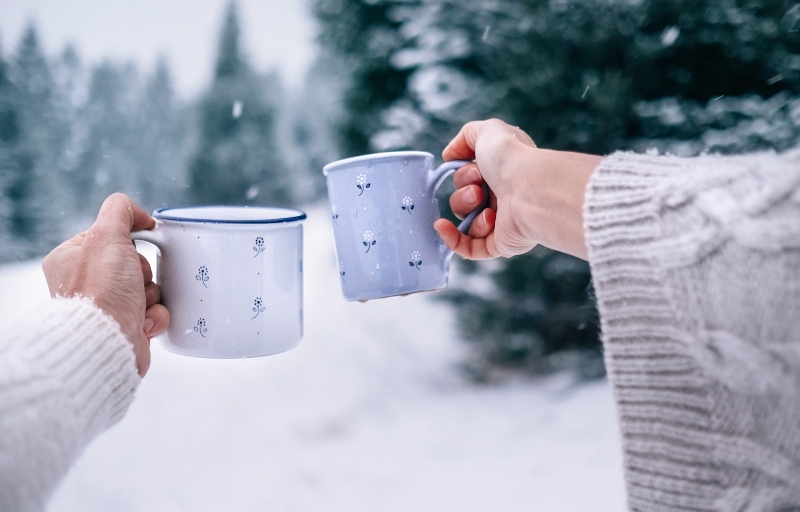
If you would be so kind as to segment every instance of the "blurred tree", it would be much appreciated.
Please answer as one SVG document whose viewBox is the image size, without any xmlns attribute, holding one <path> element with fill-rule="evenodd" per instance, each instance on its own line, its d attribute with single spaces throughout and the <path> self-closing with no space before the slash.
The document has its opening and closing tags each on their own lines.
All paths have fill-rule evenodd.
<svg viewBox="0 0 800 512">
<path fill-rule="evenodd" d="M 72 175 L 72 189 L 82 213 L 89 215 L 97 211 L 105 198 L 110 194 L 119 191 L 137 197 L 139 183 L 137 162 L 140 157 L 134 135 L 133 122 L 136 105 L 135 101 L 138 72 L 132 64 L 118 65 L 110 61 L 104 61 L 91 70 L 87 98 L 80 111 L 80 121 L 84 126 L 85 134 L 75 171 Z"/>
<path fill-rule="evenodd" d="M 287 205 L 293 203 L 292 178 L 288 173 L 280 147 L 276 143 L 276 126 L 277 106 L 281 100 L 280 83 L 275 75 L 261 77 L 251 69 L 241 51 L 236 4 L 232 2 L 228 6 L 221 34 L 212 87 L 202 100 L 199 107 L 199 131 L 197 143 L 189 164 L 191 200 L 199 203 L 238 204 L 249 202 L 264 204 Z"/>
<path fill-rule="evenodd" d="M 20 123 L 20 115 L 19 94 L 9 76 L 9 67 L 0 50 L 0 170 L 0 237 L 0 262 L 15 260 L 14 253 L 15 246 L 13 237 L 16 230 L 13 219 L 19 207 L 14 189 L 18 180 L 24 175 L 30 166 L 27 162 L 30 158 L 24 149 L 23 133 Z"/>
<path fill-rule="evenodd" d="M 144 208 L 151 209 L 179 203 L 187 185 L 184 165 L 190 122 L 189 110 L 176 97 L 169 68 L 165 59 L 159 59 L 153 73 L 146 82 L 139 95 L 134 115 L 133 128 L 136 152 L 140 156 L 136 161 L 138 181 L 138 193 L 137 200 Z"/>
<path fill-rule="evenodd" d="M 306 74 L 303 86 L 282 110 L 285 121 L 282 131 L 291 138 L 284 145 L 289 151 L 288 157 L 292 168 L 305 169 L 305 173 L 299 177 L 295 190 L 298 202 L 309 202 L 324 197 L 326 193 L 326 180 L 321 171 L 324 165 L 338 159 L 341 153 L 336 140 L 337 134 L 337 121 L 342 115 L 343 107 L 340 101 L 342 79 L 339 70 L 323 49 Z"/>
<path fill-rule="evenodd" d="M 315 0 L 312 7 L 320 25 L 319 42 L 331 60 L 335 59 L 337 69 L 329 70 L 333 77 L 338 73 L 344 84 L 342 92 L 343 114 L 339 127 L 338 141 L 344 156 L 363 154 L 372 151 L 370 140 L 383 126 L 380 114 L 384 112 L 405 95 L 409 71 L 392 66 L 390 56 L 403 42 L 397 22 L 389 15 L 400 1 L 367 1 Z"/>
<path fill-rule="evenodd" d="M 59 149 L 58 126 L 52 116 L 54 84 L 48 64 L 40 46 L 35 26 L 29 25 L 24 32 L 15 57 L 10 66 L 4 65 L 0 86 L 3 90 L 2 151 L 3 181 L 3 211 L 8 235 L 13 241 L 2 250 L 2 258 L 8 260 L 28 258 L 44 253 L 59 241 L 61 232 L 59 211 L 63 205 L 55 192 L 59 185 L 56 163 Z"/>
<path fill-rule="evenodd" d="M 645 149 L 654 147 L 687 155 L 709 150 L 729 152 L 788 147 L 800 140 L 800 6 L 785 0 L 699 0 L 670 2 L 614 0 L 460 0 L 314 0 L 314 11 L 321 24 L 320 41 L 339 63 L 344 82 L 345 111 L 340 121 L 341 149 L 345 156 L 371 151 L 413 148 L 438 153 L 465 121 L 496 116 L 527 131 L 541 147 L 605 154 L 619 148 Z M 590 294 L 588 266 L 576 259 L 541 248 L 519 257 L 487 264 L 465 263 L 459 266 L 467 275 L 452 282 L 468 284 L 447 294 L 458 306 L 463 335 L 476 343 L 483 369 L 497 364 L 539 369 L 561 364 L 567 352 L 588 354 L 586 372 L 594 374 L 599 350 L 597 319 Z"/>
<path fill-rule="evenodd" d="M 87 89 L 86 71 L 75 47 L 68 44 L 51 65 L 54 82 L 52 118 L 57 120 L 51 124 L 51 129 L 55 132 L 58 145 L 55 164 L 58 171 L 59 181 L 62 188 L 61 199 L 63 203 L 62 211 L 69 214 L 64 216 L 70 221 L 74 220 L 74 214 L 84 210 L 86 206 L 76 202 L 74 182 L 76 177 L 80 172 L 78 165 L 86 135 L 86 125 L 80 115 Z M 80 227 L 64 226 L 68 232 L 73 232 Z"/>
</svg>

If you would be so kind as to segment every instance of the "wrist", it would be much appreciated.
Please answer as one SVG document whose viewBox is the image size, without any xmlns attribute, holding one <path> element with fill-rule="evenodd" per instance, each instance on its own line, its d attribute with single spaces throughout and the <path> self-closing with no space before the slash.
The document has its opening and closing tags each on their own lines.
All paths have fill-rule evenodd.
<svg viewBox="0 0 800 512">
<path fill-rule="evenodd" d="M 527 224 L 526 229 L 534 241 L 545 246 L 583 259 L 587 259 L 583 222 L 583 207 L 585 191 L 590 177 L 599 164 L 603 157 L 589 154 L 551 150 L 530 147 L 531 154 L 523 161 L 535 163 L 530 168 L 516 174 L 524 179 L 515 189 L 517 197 L 526 203 L 522 210 L 526 212 L 521 221 Z"/>
</svg>

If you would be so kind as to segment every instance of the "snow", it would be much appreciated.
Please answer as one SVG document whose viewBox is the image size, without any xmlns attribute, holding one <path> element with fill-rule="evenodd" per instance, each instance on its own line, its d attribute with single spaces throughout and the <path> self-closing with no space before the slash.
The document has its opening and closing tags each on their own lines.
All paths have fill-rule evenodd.
<svg viewBox="0 0 800 512">
<path fill-rule="evenodd" d="M 625 510 L 620 443 L 610 386 L 606 382 L 578 383 L 568 374 L 492 385 L 475 385 L 463 379 L 457 367 L 466 356 L 466 347 L 458 340 L 451 306 L 423 295 L 347 304 L 341 297 L 327 206 L 310 207 L 305 236 L 306 335 L 299 348 L 281 355 L 247 360 L 207 360 L 174 355 L 153 344 L 153 362 L 125 419 L 93 442 L 73 467 L 51 502 L 50 512 L 133 511 L 407 511 L 478 510 L 617 511 Z M 15 317 L 48 295 L 38 262 L 0 266 L 0 305 L 7 320 Z"/>
</svg>

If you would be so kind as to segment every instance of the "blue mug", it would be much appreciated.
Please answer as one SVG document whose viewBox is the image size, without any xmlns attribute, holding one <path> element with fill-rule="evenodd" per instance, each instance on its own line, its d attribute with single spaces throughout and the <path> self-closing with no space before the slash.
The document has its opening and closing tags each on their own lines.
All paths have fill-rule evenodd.
<svg viewBox="0 0 800 512">
<path fill-rule="evenodd" d="M 404 151 L 382 153 L 353 157 L 327 164 L 322 170 L 326 176 L 337 259 L 343 294 L 347 301 L 366 300 L 446 288 L 452 254 L 432 226 L 440 217 L 436 192 L 446 177 L 470 162 L 461 160 L 447 162 L 435 169 L 433 155 L 426 152 Z M 484 183 L 484 202 L 457 226 L 465 234 L 474 219 L 488 204 L 488 189 Z"/>
</svg>

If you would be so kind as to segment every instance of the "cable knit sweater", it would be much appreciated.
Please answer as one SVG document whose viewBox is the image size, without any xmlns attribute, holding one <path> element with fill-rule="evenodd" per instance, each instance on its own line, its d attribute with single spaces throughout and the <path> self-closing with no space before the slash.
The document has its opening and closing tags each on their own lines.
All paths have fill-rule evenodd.
<svg viewBox="0 0 800 512">
<path fill-rule="evenodd" d="M 800 149 L 779 155 L 767 153 L 736 157 L 706 156 L 688 159 L 619 153 L 606 157 L 590 179 L 584 209 L 585 232 L 598 303 L 607 368 L 614 388 L 622 434 L 629 509 L 639 511 L 777 511 L 800 510 Z"/>
<path fill-rule="evenodd" d="M 53 299 L 44 303 L 25 318 L 15 322 L 7 332 L 0 334 L 0 510 L 7 512 L 43 511 L 47 500 L 71 464 L 95 436 L 120 420 L 128 409 L 140 380 L 131 343 L 122 335 L 116 322 L 86 299 Z"/>
</svg>

